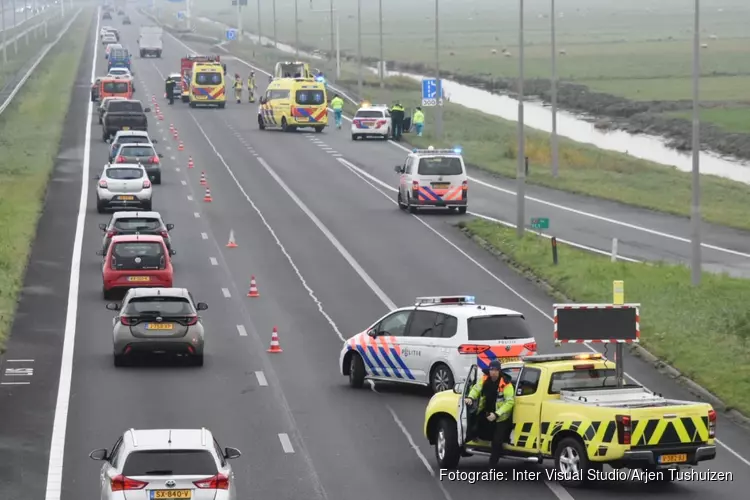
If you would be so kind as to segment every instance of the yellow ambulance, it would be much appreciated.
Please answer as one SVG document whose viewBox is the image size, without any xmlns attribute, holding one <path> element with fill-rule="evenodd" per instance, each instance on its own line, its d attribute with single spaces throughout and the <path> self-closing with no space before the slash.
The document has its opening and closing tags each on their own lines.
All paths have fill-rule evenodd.
<svg viewBox="0 0 750 500">
<path fill-rule="evenodd" d="M 217 106 L 220 108 L 224 108 L 226 104 L 226 89 L 224 75 L 224 70 L 220 63 L 209 62 L 195 62 L 193 65 L 189 90 L 189 104 L 192 109 L 198 106 Z"/>
<path fill-rule="evenodd" d="M 280 129 L 284 131 L 293 131 L 299 128 L 312 128 L 318 133 L 322 132 L 328 123 L 328 102 L 325 83 L 305 78 L 280 78 L 274 80 L 268 85 L 265 95 L 260 98 L 258 117 L 258 122 L 260 130 L 271 129 Z"/>
</svg>

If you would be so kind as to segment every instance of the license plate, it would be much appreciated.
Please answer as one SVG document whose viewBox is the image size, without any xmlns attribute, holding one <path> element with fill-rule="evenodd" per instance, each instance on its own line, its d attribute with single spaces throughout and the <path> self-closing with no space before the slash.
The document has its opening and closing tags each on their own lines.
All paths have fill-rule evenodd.
<svg viewBox="0 0 750 500">
<path fill-rule="evenodd" d="M 174 325 L 170 323 L 147 323 L 146 329 L 150 330 L 172 330 Z"/>
<path fill-rule="evenodd" d="M 431 185 L 433 188 L 442 189 L 446 189 L 450 187 L 450 184 L 448 183 L 435 183 Z"/>
<path fill-rule="evenodd" d="M 130 130 L 130 127 L 129 126 L 126 126 L 122 127 L 122 130 L 126 130 L 124 131 Z"/>
<path fill-rule="evenodd" d="M 504 362 L 519 362 L 521 358 L 517 357 L 505 357 L 499 356 L 503 363 Z"/>
<path fill-rule="evenodd" d="M 151 494 L 150 498 L 155 500 L 158 499 L 192 499 L 192 490 L 151 490 Z"/>
<path fill-rule="evenodd" d="M 363 122 L 364 127 L 367 128 L 372 128 L 374 126 L 374 122 Z"/>
<path fill-rule="evenodd" d="M 128 201 L 132 201 L 136 198 L 134 196 L 126 195 L 128 196 L 123 195 L 118 197 L 119 200 Z"/>
<path fill-rule="evenodd" d="M 668 454 L 666 455 L 661 455 L 659 458 L 659 463 L 663 464 L 667 464 L 682 463 L 687 462 L 687 454 Z"/>
<path fill-rule="evenodd" d="M 149 282 L 151 277 L 147 276 L 130 276 L 129 278 L 128 276 L 128 281 L 133 282 Z"/>
<path fill-rule="evenodd" d="M 309 118 L 307 117 L 298 117 L 295 119 L 299 122 L 304 122 L 309 120 Z"/>
</svg>

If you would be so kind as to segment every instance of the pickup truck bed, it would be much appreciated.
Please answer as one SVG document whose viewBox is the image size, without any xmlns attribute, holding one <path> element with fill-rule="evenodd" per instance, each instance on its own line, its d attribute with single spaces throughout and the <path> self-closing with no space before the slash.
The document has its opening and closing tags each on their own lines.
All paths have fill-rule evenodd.
<svg viewBox="0 0 750 500">
<path fill-rule="evenodd" d="M 143 108 L 140 101 L 130 100 L 123 100 L 110 103 L 102 118 L 102 138 L 105 141 L 112 137 L 120 130 L 133 130 L 148 131 L 148 123 L 146 114 L 150 108 Z"/>
</svg>

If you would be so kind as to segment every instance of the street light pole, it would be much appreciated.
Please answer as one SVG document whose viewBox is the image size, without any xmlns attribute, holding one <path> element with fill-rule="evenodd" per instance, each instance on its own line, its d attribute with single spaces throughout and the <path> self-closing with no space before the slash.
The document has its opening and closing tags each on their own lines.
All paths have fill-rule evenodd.
<svg viewBox="0 0 750 500">
<path fill-rule="evenodd" d="M 258 45 L 262 46 L 262 33 L 261 12 L 261 0 L 257 0 L 257 14 L 258 36 Z"/>
<path fill-rule="evenodd" d="M 3 48 L 2 53 L 3 63 L 6 64 L 7 62 L 7 39 L 6 26 L 5 7 L 4 0 L 3 3 L 0 7 L 2 7 L 2 44 Z"/>
<path fill-rule="evenodd" d="M 363 94 L 363 78 L 362 55 L 362 41 L 361 18 L 361 6 L 362 0 L 358 0 L 357 3 L 358 12 L 357 16 L 358 24 L 358 44 L 357 48 L 358 58 L 358 97 L 362 100 Z"/>
<path fill-rule="evenodd" d="M 298 0 L 295 0 L 294 4 L 295 32 L 295 55 L 298 60 L 299 57 L 299 28 L 298 5 Z"/>
<path fill-rule="evenodd" d="M 692 285 L 697 286 L 701 281 L 701 221 L 700 192 L 700 117 L 699 110 L 700 50 L 700 0 L 695 0 L 694 27 L 693 54 L 693 99 L 692 122 L 692 174 L 691 235 L 692 250 L 691 254 L 691 271 Z"/>
<path fill-rule="evenodd" d="M 380 88 L 383 89 L 384 87 L 385 70 L 385 66 L 383 46 L 383 13 L 382 0 L 379 0 L 379 66 Z"/>
<path fill-rule="evenodd" d="M 272 6 L 273 10 L 273 37 L 274 47 L 278 47 L 277 34 L 277 23 L 276 4 L 276 0 L 273 0 Z"/>
<path fill-rule="evenodd" d="M 558 177 L 559 169 L 559 155 L 557 125 L 557 108 L 558 104 L 557 99 L 557 68 L 556 29 L 556 15 L 555 0 L 551 0 L 551 56 L 552 60 L 551 91 L 552 121 L 551 146 L 552 173 L 554 177 Z"/>
<path fill-rule="evenodd" d="M 519 65 L 518 88 L 518 131 L 517 164 L 517 234 L 519 238 L 524 236 L 525 220 L 525 148 L 524 123 L 524 0 L 519 0 Z"/>
<path fill-rule="evenodd" d="M 329 8 L 330 22 L 330 47 L 329 58 L 333 63 L 335 56 L 335 32 L 334 30 L 335 26 L 334 13 L 335 11 L 334 0 L 330 0 Z"/>
<path fill-rule="evenodd" d="M 439 39 L 439 0 L 435 0 L 435 61 L 436 83 L 436 122 L 435 131 L 437 140 L 441 140 L 443 136 L 443 116 L 442 97 L 443 93 L 442 84 L 440 76 Z"/>
<path fill-rule="evenodd" d="M 237 18 L 238 32 L 237 36 L 240 43 L 243 39 L 243 26 L 241 10 L 240 0 L 236 0 L 237 2 L 236 7 L 237 5 Z"/>
</svg>

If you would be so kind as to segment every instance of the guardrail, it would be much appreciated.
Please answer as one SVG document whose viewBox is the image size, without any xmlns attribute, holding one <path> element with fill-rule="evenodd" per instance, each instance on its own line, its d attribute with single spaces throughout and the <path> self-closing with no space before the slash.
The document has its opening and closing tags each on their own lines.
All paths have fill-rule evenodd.
<svg viewBox="0 0 750 500">
<path fill-rule="evenodd" d="M 23 37 L 27 37 L 27 44 L 28 42 L 28 35 L 41 28 L 45 29 L 45 38 L 46 36 L 47 25 L 49 20 L 45 19 L 37 24 L 30 27 L 6 40 L 4 43 L 0 43 L 0 50 L 7 49 L 8 45 L 14 44 L 16 54 L 18 53 L 17 42 Z"/>
</svg>

